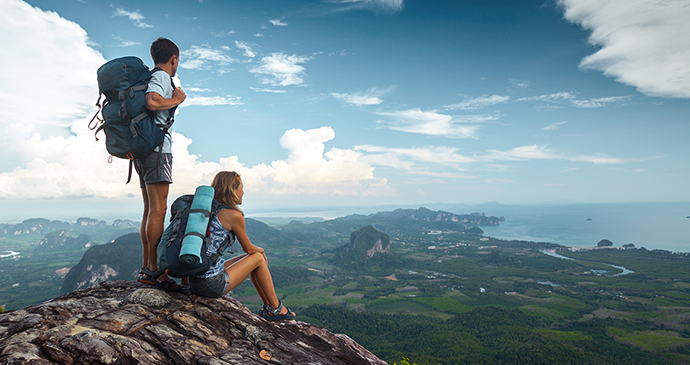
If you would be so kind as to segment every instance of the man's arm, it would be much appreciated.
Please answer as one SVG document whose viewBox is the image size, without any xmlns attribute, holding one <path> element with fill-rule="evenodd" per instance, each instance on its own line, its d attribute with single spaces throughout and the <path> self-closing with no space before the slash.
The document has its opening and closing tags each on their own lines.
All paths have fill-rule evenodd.
<svg viewBox="0 0 690 365">
<path fill-rule="evenodd" d="M 148 92 L 146 95 L 146 106 L 148 110 L 154 111 L 158 111 L 167 110 L 177 106 L 183 102 L 186 98 L 186 95 L 182 89 L 178 87 L 173 92 L 172 98 L 168 99 L 165 98 L 156 92 Z"/>
</svg>

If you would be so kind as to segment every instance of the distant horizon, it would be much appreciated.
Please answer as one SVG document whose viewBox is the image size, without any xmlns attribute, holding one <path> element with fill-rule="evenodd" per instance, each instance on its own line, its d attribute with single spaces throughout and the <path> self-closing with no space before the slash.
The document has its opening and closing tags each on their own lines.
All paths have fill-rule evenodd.
<svg viewBox="0 0 690 365">
<path fill-rule="evenodd" d="M 265 207 L 252 208 L 244 205 L 240 207 L 248 218 L 260 220 L 259 218 L 319 218 L 327 220 L 354 214 L 371 214 L 398 209 L 413 209 L 426 208 L 434 211 L 457 208 L 485 208 L 500 209 L 500 207 L 576 206 L 597 205 L 607 206 L 618 205 L 667 204 L 690 204 L 690 201 L 684 202 L 672 201 L 662 202 L 567 202 L 562 201 L 550 202 L 524 203 L 502 203 L 495 200 L 482 203 L 446 203 L 432 202 L 417 204 L 380 204 L 364 205 L 360 204 L 344 205 L 317 205 Z M 73 214 L 52 210 L 48 213 L 31 215 L 30 211 L 39 211 L 28 206 L 22 214 L 18 204 L 9 209 L 3 203 L 3 209 L 0 213 L 0 224 L 18 224 L 28 219 L 43 219 L 73 222 L 80 218 L 96 219 L 110 223 L 118 219 L 141 220 L 140 206 L 134 206 L 124 210 L 123 206 L 131 206 L 131 202 L 126 204 L 114 204 L 121 209 L 119 211 L 106 213 L 102 205 L 97 208 L 85 209 L 78 213 Z M 475 213 L 475 211 L 448 211 L 457 214 L 466 214 Z M 50 200 L 50 204 L 65 203 L 61 200 Z M 501 216 L 500 212 L 489 213 L 477 211 L 489 215 Z M 690 217 L 690 208 L 686 215 Z M 342 213 L 334 215 L 335 211 Z"/>
<path fill-rule="evenodd" d="M 441 210 L 457 214 L 483 213 L 489 216 L 503 217 L 506 219 L 496 226 L 481 226 L 485 236 L 506 240 L 541 242 L 550 242 L 569 247 L 592 247 L 603 238 L 613 241 L 616 248 L 628 243 L 634 243 L 636 248 L 659 249 L 675 252 L 690 252 L 690 218 L 690 202 L 670 202 L 654 203 L 641 203 L 545 204 L 505 205 L 498 203 L 492 203 L 476 205 L 445 204 L 357 206 L 297 207 L 289 209 L 258 209 L 246 211 L 246 216 L 276 227 L 286 224 L 293 220 L 303 221 L 308 224 L 318 221 L 333 219 L 354 214 L 367 215 L 379 212 L 390 212 L 398 208 L 407 209 L 418 209 L 422 207 L 435 211 Z M 110 217 L 88 214 L 79 214 L 68 218 L 60 217 L 33 216 L 28 218 L 41 218 L 73 223 L 79 218 L 90 218 L 111 223 L 116 219 L 128 219 L 139 221 L 139 214 L 108 216 Z M 0 223 L 12 225 L 22 223 L 23 219 L 10 222 L 0 220 Z"/>
</svg>

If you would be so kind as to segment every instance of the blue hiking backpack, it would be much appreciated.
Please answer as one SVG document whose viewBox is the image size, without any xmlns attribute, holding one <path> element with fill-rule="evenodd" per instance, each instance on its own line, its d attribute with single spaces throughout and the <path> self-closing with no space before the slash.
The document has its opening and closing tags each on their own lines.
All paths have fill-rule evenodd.
<svg viewBox="0 0 690 365">
<path fill-rule="evenodd" d="M 234 234 L 231 232 L 215 253 L 209 256 L 207 247 L 210 243 L 208 224 L 206 225 L 200 250 L 200 260 L 190 260 L 181 255 L 183 242 L 186 236 L 198 234 L 198 233 L 188 233 L 187 228 L 190 214 L 201 213 L 208 218 L 210 223 L 220 210 L 230 208 L 221 204 L 213 198 L 210 209 L 192 209 L 194 194 L 179 196 L 170 207 L 171 214 L 170 223 L 156 243 L 157 247 L 157 266 L 159 271 L 165 271 L 170 277 L 181 278 L 204 273 L 221 257 L 229 245 L 232 254 L 234 239 Z"/>
<path fill-rule="evenodd" d="M 157 125 L 154 119 L 154 113 L 146 108 L 146 91 L 150 80 L 154 72 L 163 71 L 159 68 L 149 69 L 139 57 L 129 56 L 111 60 L 100 67 L 97 72 L 97 77 L 99 88 L 99 95 L 96 105 L 99 109 L 89 123 L 88 127 L 92 130 L 96 129 L 95 136 L 98 141 L 97 133 L 103 130 L 106 137 L 106 149 L 111 154 L 110 163 L 112 156 L 130 160 L 127 184 L 131 180 L 133 160 L 144 158 L 154 151 L 156 147 L 163 145 L 165 135 L 173 124 L 175 109 L 171 111 L 170 117 L 164 126 Z M 101 106 L 101 96 L 105 96 L 105 100 Z M 102 117 L 98 118 L 99 111 Z"/>
</svg>

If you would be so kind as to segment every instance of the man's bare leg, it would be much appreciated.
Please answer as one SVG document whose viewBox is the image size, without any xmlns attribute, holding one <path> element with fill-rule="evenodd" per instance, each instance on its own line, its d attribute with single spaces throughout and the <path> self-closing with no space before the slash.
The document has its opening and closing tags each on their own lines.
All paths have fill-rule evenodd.
<svg viewBox="0 0 690 365">
<path fill-rule="evenodd" d="M 147 264 L 148 269 L 154 272 L 158 270 L 157 265 L 156 241 L 160 238 L 164 230 L 164 222 L 167 209 L 167 199 L 169 188 L 169 183 L 165 182 L 146 184 L 145 190 L 148 201 L 148 215 L 146 219 L 145 235 L 146 237 L 146 253 L 144 254 L 148 261 Z M 161 281 L 167 279 L 167 277 L 163 277 L 158 280 Z"/>
<path fill-rule="evenodd" d="M 140 224 L 140 238 L 142 242 L 143 255 L 143 259 L 142 268 L 148 267 L 148 241 L 146 233 L 147 222 L 148 218 L 149 210 L 148 196 L 146 190 L 146 188 L 142 188 L 142 194 L 144 206 L 144 210 L 141 223 Z"/>
</svg>

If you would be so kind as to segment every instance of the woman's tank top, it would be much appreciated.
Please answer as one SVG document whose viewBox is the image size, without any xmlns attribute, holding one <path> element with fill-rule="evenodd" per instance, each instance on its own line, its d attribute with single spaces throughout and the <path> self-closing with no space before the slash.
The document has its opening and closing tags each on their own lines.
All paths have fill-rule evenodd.
<svg viewBox="0 0 690 365">
<path fill-rule="evenodd" d="M 212 256 L 218 251 L 222 244 L 226 239 L 230 239 L 230 248 L 235 238 L 235 236 L 231 232 L 225 229 L 215 213 L 209 225 L 209 230 L 210 244 L 207 245 L 207 250 L 208 256 Z M 221 255 L 216 262 L 204 273 L 197 275 L 200 278 L 208 278 L 216 276 L 224 271 L 225 258 Z"/>
</svg>

